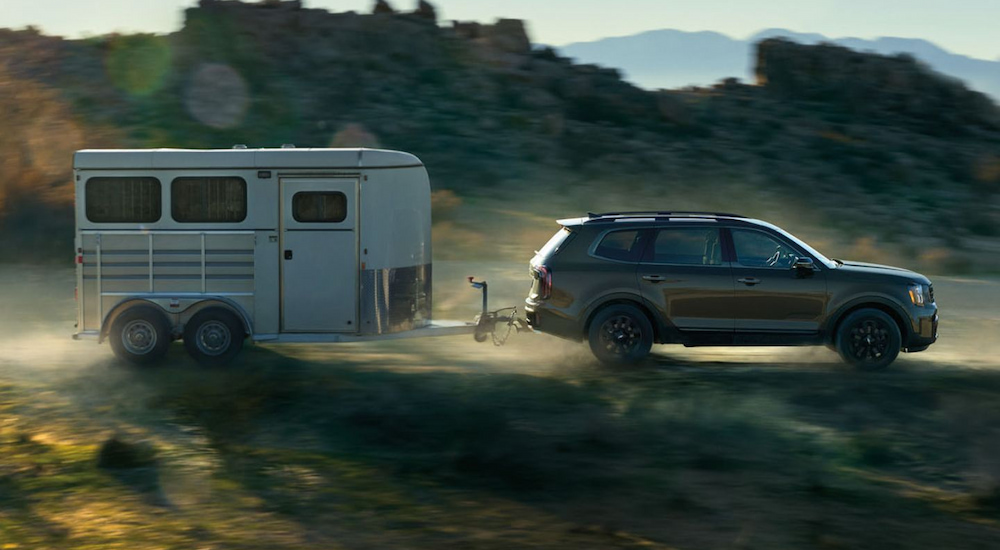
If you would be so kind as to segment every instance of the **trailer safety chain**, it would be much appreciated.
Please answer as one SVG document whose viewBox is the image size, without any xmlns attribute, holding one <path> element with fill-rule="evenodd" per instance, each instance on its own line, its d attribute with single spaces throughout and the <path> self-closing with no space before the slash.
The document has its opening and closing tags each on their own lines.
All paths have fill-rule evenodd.
<svg viewBox="0 0 1000 550">
<path fill-rule="evenodd" d="M 515 325 L 517 311 L 517 307 L 511 308 L 511 313 L 507 318 L 506 329 L 501 337 L 499 336 L 494 324 L 494 329 L 491 334 L 494 346 L 499 347 L 503 346 L 509 337 Z M 498 310 L 496 313 L 498 313 L 505 310 Z"/>
<path fill-rule="evenodd" d="M 488 285 L 486 281 L 475 281 L 473 277 L 467 277 L 471 287 L 482 291 L 482 312 L 475 317 L 476 327 L 474 337 L 477 342 L 485 342 L 488 336 L 492 341 L 495 347 L 504 346 L 512 331 L 522 332 L 531 330 L 526 321 L 517 318 L 517 306 L 504 308 L 493 311 L 488 311 Z M 507 326 L 502 335 L 498 334 L 497 327 L 501 322 Z"/>
</svg>

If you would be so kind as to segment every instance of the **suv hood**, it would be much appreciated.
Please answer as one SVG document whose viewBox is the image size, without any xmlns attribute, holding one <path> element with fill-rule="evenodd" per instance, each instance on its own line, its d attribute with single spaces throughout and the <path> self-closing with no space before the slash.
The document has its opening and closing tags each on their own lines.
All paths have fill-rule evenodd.
<svg viewBox="0 0 1000 550">
<path fill-rule="evenodd" d="M 929 279 L 918 273 L 905 269 L 892 266 L 870 263 L 853 261 L 841 260 L 843 263 L 836 269 L 851 272 L 877 274 L 881 274 L 889 276 L 896 276 L 909 279 L 914 282 L 918 282 L 926 284 L 930 283 Z"/>
</svg>

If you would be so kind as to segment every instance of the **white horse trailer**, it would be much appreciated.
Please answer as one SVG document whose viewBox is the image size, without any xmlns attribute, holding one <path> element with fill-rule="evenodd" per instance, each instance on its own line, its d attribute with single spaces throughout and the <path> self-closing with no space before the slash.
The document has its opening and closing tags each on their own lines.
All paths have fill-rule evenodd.
<svg viewBox="0 0 1000 550">
<path fill-rule="evenodd" d="M 250 149 L 239 147 L 225 150 L 85 150 L 75 153 L 76 216 L 77 338 L 108 339 L 118 357 L 141 364 L 162 358 L 171 340 L 182 338 L 189 353 L 202 363 L 226 363 L 237 354 L 246 336 L 257 342 L 331 342 L 473 333 L 483 341 L 498 317 L 485 311 L 476 323 L 431 321 L 431 207 L 428 175 L 420 159 L 408 153 L 368 149 Z"/>
</svg>

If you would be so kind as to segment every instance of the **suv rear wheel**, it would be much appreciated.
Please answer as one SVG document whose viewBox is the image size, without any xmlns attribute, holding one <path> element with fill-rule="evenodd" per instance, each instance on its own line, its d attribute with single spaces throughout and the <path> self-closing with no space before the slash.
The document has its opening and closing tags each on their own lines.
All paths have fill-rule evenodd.
<svg viewBox="0 0 1000 550">
<path fill-rule="evenodd" d="M 836 337 L 836 349 L 845 362 L 862 370 L 878 370 L 889 366 L 897 357 L 901 348 L 901 335 L 899 327 L 889 315 L 879 309 L 861 309 L 848 315 L 840 325 Z"/>
<path fill-rule="evenodd" d="M 632 364 L 642 360 L 649 354 L 653 341 L 653 327 L 647 316 L 637 307 L 625 304 L 613 304 L 599 311 L 591 322 L 588 336 L 590 348 L 596 357 L 603 363 L 611 365 L 621 365 Z"/>
</svg>

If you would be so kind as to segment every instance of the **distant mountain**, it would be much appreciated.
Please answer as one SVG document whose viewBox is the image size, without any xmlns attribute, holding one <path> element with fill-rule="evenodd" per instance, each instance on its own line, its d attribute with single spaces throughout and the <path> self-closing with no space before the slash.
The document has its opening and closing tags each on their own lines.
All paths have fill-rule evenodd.
<svg viewBox="0 0 1000 550">
<path fill-rule="evenodd" d="M 605 38 L 597 41 L 576 43 L 557 48 L 561 54 L 581 62 L 617 68 L 623 71 L 626 80 L 645 88 L 678 88 L 690 85 L 708 85 L 728 76 L 746 77 L 751 64 L 750 54 L 752 50 L 750 42 L 737 40 L 716 32 L 690 32 L 668 29 L 651 31 L 624 37 Z"/>
<path fill-rule="evenodd" d="M 784 29 L 766 29 L 742 41 L 716 32 L 689 32 L 666 29 L 625 36 L 571 44 L 557 49 L 563 54 L 582 62 L 621 69 L 626 79 L 644 88 L 675 88 L 693 85 L 709 85 L 723 78 L 734 76 L 753 80 L 751 55 L 755 44 L 767 38 L 784 37 L 803 44 L 833 43 L 856 50 L 888 55 L 907 53 L 939 72 L 961 79 L 973 88 L 1000 100 L 1000 59 L 993 61 L 954 54 L 926 40 L 890 37 L 882 37 L 872 40 L 849 37 L 832 39 L 818 33 L 800 33 Z"/>
</svg>

